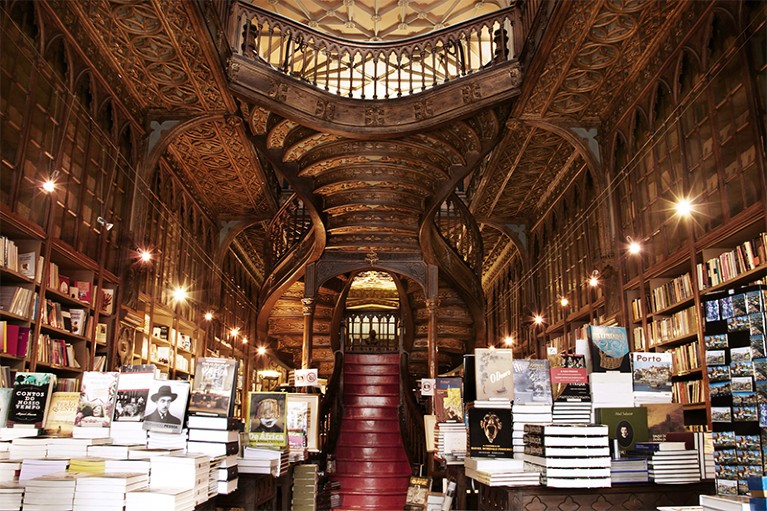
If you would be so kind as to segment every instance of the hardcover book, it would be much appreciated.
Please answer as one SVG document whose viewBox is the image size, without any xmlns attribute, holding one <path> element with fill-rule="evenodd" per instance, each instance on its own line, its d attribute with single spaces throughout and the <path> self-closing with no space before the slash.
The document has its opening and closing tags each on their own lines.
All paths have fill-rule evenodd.
<svg viewBox="0 0 767 511">
<path fill-rule="evenodd" d="M 204 357 L 197 359 L 194 381 L 191 393 L 189 410 L 191 414 L 197 414 L 215 416 L 230 416 L 233 405 L 235 388 L 234 384 L 237 371 L 237 361 L 233 359 Z"/>
<path fill-rule="evenodd" d="M 410 511 L 426 509 L 427 499 L 429 491 L 431 490 L 432 478 L 430 477 L 411 476 L 410 479 L 407 491 L 405 505 L 405 510 Z"/>
<path fill-rule="evenodd" d="M 469 408 L 469 454 L 473 457 L 512 457 L 513 451 L 512 433 L 513 429 L 511 409 L 506 408 Z"/>
<path fill-rule="evenodd" d="M 102 372 L 88 371 L 83 373 L 78 410 L 74 425 L 78 427 L 109 428 L 112 420 L 115 404 L 119 372 Z"/>
<path fill-rule="evenodd" d="M 141 422 L 145 414 L 149 395 L 150 388 L 154 385 L 155 373 L 155 365 L 136 366 L 143 370 L 139 371 L 132 370 L 134 366 L 123 366 L 118 378 L 117 393 L 113 419 L 117 422 Z"/>
<path fill-rule="evenodd" d="M 153 380 L 152 384 L 149 389 L 149 395 L 143 420 L 143 429 L 150 431 L 157 431 L 167 433 L 181 433 L 183 428 L 190 390 L 190 382 L 182 380 Z"/>
<path fill-rule="evenodd" d="M 437 422 L 459 421 L 463 421 L 462 381 L 460 377 L 438 377 L 435 382 L 434 401 L 436 418 Z"/>
<path fill-rule="evenodd" d="M 10 402 L 10 407 L 8 412 L 7 427 L 27 426 L 39 429 L 43 427 L 49 409 L 50 399 L 56 379 L 55 375 L 48 373 L 17 372 L 15 377 Z"/>
<path fill-rule="evenodd" d="M 514 399 L 513 362 L 513 351 L 509 349 L 476 348 L 475 355 L 476 400 L 488 400 L 492 398 Z"/>
<path fill-rule="evenodd" d="M 44 430 L 46 435 L 61 437 L 71 437 L 73 433 L 74 422 L 77 415 L 80 396 L 80 392 L 54 392 L 52 395 L 49 413 L 44 425 Z"/>
<path fill-rule="evenodd" d="M 672 389 L 671 377 L 672 369 L 672 352 L 660 353 L 653 353 L 633 352 L 632 359 L 633 387 L 635 392 L 654 393 L 667 393 L 670 401 Z"/>
<path fill-rule="evenodd" d="M 604 326 L 592 326 L 588 326 L 589 343 L 591 352 L 592 368 L 592 372 L 604 372 L 609 371 L 630 372 L 629 350 L 629 346 L 626 329 L 622 327 Z"/>
<path fill-rule="evenodd" d="M 681 433 L 685 432 L 683 405 L 678 403 L 664 403 L 662 404 L 646 404 L 642 406 L 647 409 L 647 419 L 649 440 L 653 442 L 665 442 L 669 433 Z"/>
<path fill-rule="evenodd" d="M 319 451 L 319 395 L 315 394 L 293 393 L 289 393 L 287 396 L 288 409 L 295 402 L 299 402 L 306 403 L 307 407 L 307 417 L 306 446 L 309 451 Z"/>
<path fill-rule="evenodd" d="M 550 373 L 548 360 L 531 359 L 513 360 L 514 402 L 515 405 L 524 404 L 552 404 L 552 399 Z"/>
<path fill-rule="evenodd" d="M 11 396 L 13 388 L 2 387 L 4 388 L 0 388 L 0 428 L 6 427 L 6 424 L 10 407 Z"/>
<path fill-rule="evenodd" d="M 616 440 L 618 445 L 621 450 L 629 450 L 633 448 L 635 442 L 639 441 L 642 442 L 649 440 L 647 413 L 647 408 L 641 407 L 635 407 L 631 408 L 596 408 L 596 421 L 601 424 L 608 426 L 608 435 L 611 440 Z"/>
<path fill-rule="evenodd" d="M 550 370 L 550 377 L 552 389 L 553 399 L 558 402 L 591 402 L 591 395 L 588 380 L 588 375 L 586 367 L 552 367 Z"/>
<path fill-rule="evenodd" d="M 247 426 L 249 446 L 266 445 L 280 447 L 287 444 L 286 420 L 286 405 L 287 393 L 281 392 L 249 392 L 248 398 L 248 417 Z"/>
</svg>

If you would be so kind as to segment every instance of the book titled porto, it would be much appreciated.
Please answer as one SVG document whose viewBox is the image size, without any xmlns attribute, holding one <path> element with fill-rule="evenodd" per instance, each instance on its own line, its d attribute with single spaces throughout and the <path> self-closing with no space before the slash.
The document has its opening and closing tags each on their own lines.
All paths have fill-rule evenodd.
<svg viewBox="0 0 767 511">
<path fill-rule="evenodd" d="M 513 457 L 513 444 L 512 437 L 513 427 L 511 410 L 507 408 L 469 408 L 469 454 L 473 457 Z"/>
<path fill-rule="evenodd" d="M 494 398 L 514 400 L 513 359 L 513 350 L 507 349 L 476 348 L 475 355 L 476 400 L 488 400 Z"/>
<path fill-rule="evenodd" d="M 591 354 L 592 368 L 592 372 L 604 372 L 609 371 L 630 372 L 629 345 L 625 327 L 601 326 L 588 326 L 589 343 Z"/>
<path fill-rule="evenodd" d="M 191 414 L 195 414 L 226 417 L 230 414 L 233 405 L 234 385 L 237 370 L 237 363 L 234 359 L 205 357 L 197 359 L 193 386 L 191 392 L 189 410 Z"/>
<path fill-rule="evenodd" d="M 42 428 L 48 413 L 50 401 L 56 377 L 50 373 L 18 372 L 15 377 L 8 414 L 7 427 L 15 427 L 24 426 L 38 428 Z"/>
</svg>

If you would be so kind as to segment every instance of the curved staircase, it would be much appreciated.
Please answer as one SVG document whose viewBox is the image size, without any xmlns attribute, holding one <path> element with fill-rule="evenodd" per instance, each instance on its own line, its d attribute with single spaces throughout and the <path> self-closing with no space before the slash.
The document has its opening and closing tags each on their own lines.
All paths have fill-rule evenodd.
<svg viewBox="0 0 767 511">
<path fill-rule="evenodd" d="M 332 478 L 340 482 L 341 504 L 340 510 L 375 510 L 380 511 L 401 510 L 404 506 L 411 469 L 402 442 L 398 417 L 399 393 L 399 354 L 345 354 L 343 371 L 344 391 L 344 410 L 336 451 L 336 472 Z"/>
</svg>

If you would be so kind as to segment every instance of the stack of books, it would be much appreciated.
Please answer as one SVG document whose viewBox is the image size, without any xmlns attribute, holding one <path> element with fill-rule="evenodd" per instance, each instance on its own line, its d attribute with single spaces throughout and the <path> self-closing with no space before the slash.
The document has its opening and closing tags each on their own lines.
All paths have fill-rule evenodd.
<svg viewBox="0 0 767 511">
<path fill-rule="evenodd" d="M 553 406 L 552 423 L 588 423 L 592 422 L 591 393 L 584 355 L 557 355 L 556 360 L 558 365 L 550 367 L 550 376 L 552 388 Z"/>
<path fill-rule="evenodd" d="M 317 511 L 317 498 L 319 477 L 318 466 L 314 464 L 304 464 L 295 466 L 293 477 L 293 484 L 292 507 L 293 511 Z"/>
<path fill-rule="evenodd" d="M 289 462 L 287 449 L 245 447 L 242 458 L 238 458 L 239 473 L 271 474 L 275 477 L 279 477 L 286 474 Z"/>
<path fill-rule="evenodd" d="M 120 445 L 108 445 L 92 445 L 88 447 L 87 452 L 88 456 L 102 458 L 106 459 L 125 460 L 129 459 L 129 451 L 140 446 Z"/>
<path fill-rule="evenodd" d="M 239 452 L 240 433 L 242 426 L 240 421 L 232 417 L 218 417 L 198 415 L 190 415 L 188 420 L 189 432 L 187 446 L 187 451 L 202 453 L 212 457 L 233 455 Z"/>
<path fill-rule="evenodd" d="M 151 449 L 181 449 L 185 450 L 187 446 L 187 429 L 181 429 L 181 431 L 177 433 L 169 433 L 151 430 L 147 432 L 147 447 Z"/>
<path fill-rule="evenodd" d="M 48 440 L 47 457 L 52 458 L 75 458 L 88 456 L 88 450 L 91 445 L 103 445 L 109 443 L 109 438 L 51 438 Z"/>
<path fill-rule="evenodd" d="M 536 425 L 528 424 L 525 429 L 525 455 L 526 469 L 541 471 L 543 484 L 550 487 L 571 488 L 586 488 L 607 487 L 611 485 L 610 471 L 611 465 L 608 432 L 607 426 L 593 424 L 553 425 Z"/>
<path fill-rule="evenodd" d="M 699 501 L 702 511 L 754 511 L 757 509 L 750 506 L 749 498 L 744 496 L 700 495 L 699 497 Z"/>
<path fill-rule="evenodd" d="M 74 497 L 74 511 L 124 511 L 126 492 L 147 488 L 149 481 L 147 474 L 133 473 L 113 473 L 95 476 L 78 478 L 76 485 Z"/>
<path fill-rule="evenodd" d="M 193 511 L 195 507 L 194 491 L 190 489 L 164 488 L 154 488 L 127 492 L 125 511 L 143 511 L 159 509 L 167 511 Z"/>
<path fill-rule="evenodd" d="M 40 459 L 26 459 L 22 461 L 18 480 L 21 482 L 46 475 L 66 471 L 69 461 L 70 460 Z"/>
<path fill-rule="evenodd" d="M 446 464 L 462 464 L 466 456 L 467 436 L 466 425 L 462 422 L 438 422 L 435 427 L 435 433 L 436 447 L 435 456 L 446 462 Z"/>
<path fill-rule="evenodd" d="M 92 474 L 100 475 L 104 473 L 105 469 L 105 460 L 101 458 L 74 458 L 69 460 L 69 466 L 68 471 L 73 472 Z"/>
<path fill-rule="evenodd" d="M 151 468 L 151 462 L 148 460 L 124 460 L 106 459 L 104 463 L 104 474 L 119 473 L 142 473 L 148 475 Z"/>
<path fill-rule="evenodd" d="M 210 456 L 198 454 L 189 454 L 187 455 L 161 456 L 151 458 L 150 483 L 151 488 L 176 488 L 193 490 L 195 506 L 208 500 L 208 493 L 210 465 Z"/>
<path fill-rule="evenodd" d="M 553 420 L 551 405 L 527 404 L 517 404 L 516 398 L 512 407 L 513 429 L 512 439 L 514 452 L 519 453 L 523 453 L 525 445 L 524 438 L 526 424 L 551 424 Z"/>
<path fill-rule="evenodd" d="M 47 457 L 47 449 L 48 443 L 51 439 L 43 437 L 33 437 L 29 438 L 17 438 L 13 440 L 9 450 L 9 459 L 42 459 Z"/>
<path fill-rule="evenodd" d="M 595 411 L 598 408 L 629 408 L 634 406 L 633 393 L 633 383 L 631 373 L 615 372 L 603 372 L 589 374 L 592 402 L 592 406 Z"/>
<path fill-rule="evenodd" d="M 24 492 L 24 486 L 18 483 L 12 482 L 4 482 L 0 484 L 0 509 L 7 510 L 17 510 L 21 509 Z"/>
<path fill-rule="evenodd" d="M 524 463 L 521 459 L 507 458 L 475 458 L 469 457 L 465 459 L 465 470 L 466 476 L 478 481 L 488 486 L 527 486 L 540 484 L 540 474 L 534 471 L 524 472 Z"/>
<path fill-rule="evenodd" d="M 185 449 L 163 449 L 159 448 L 155 449 L 137 447 L 129 450 L 129 460 L 147 460 L 158 456 L 181 455 L 185 454 Z"/>
<path fill-rule="evenodd" d="M 21 461 L 15 460 L 5 460 L 0 462 L 0 482 L 11 482 L 15 481 L 17 475 L 21 467 Z"/>
<path fill-rule="evenodd" d="M 79 477 L 87 477 L 79 474 L 68 472 L 57 472 L 31 479 L 26 482 L 23 500 L 23 509 L 27 509 L 31 511 L 37 509 L 54 509 L 58 511 L 72 511 L 74 506 L 74 498 L 76 482 Z"/>
<path fill-rule="evenodd" d="M 513 445 L 515 452 L 521 453 L 524 449 L 523 437 L 525 424 L 548 424 L 552 422 L 552 391 L 549 364 L 548 360 L 527 359 L 513 361 L 514 396 L 512 409 L 513 421 Z"/>
<path fill-rule="evenodd" d="M 135 445 L 146 446 L 147 442 L 147 431 L 143 428 L 143 424 L 140 422 L 116 421 L 112 421 L 110 433 L 113 445 Z"/>
<path fill-rule="evenodd" d="M 649 456 L 648 461 L 650 478 L 657 484 L 685 484 L 699 482 L 701 478 L 697 449 L 685 449 L 685 442 L 637 442 L 634 447 L 636 452 L 647 452 Z"/>
<path fill-rule="evenodd" d="M 647 458 L 637 457 L 639 458 L 622 458 L 612 459 L 611 464 L 611 481 L 613 485 L 627 483 L 645 483 L 649 482 L 649 476 Z"/>
<path fill-rule="evenodd" d="M 239 481 L 239 473 L 238 466 L 236 462 L 236 456 L 231 455 L 229 456 L 223 456 L 215 458 L 215 462 L 211 458 L 211 487 L 215 486 L 215 493 L 220 494 L 227 494 L 231 493 L 237 489 Z M 233 464 L 230 458 L 234 458 Z"/>
</svg>

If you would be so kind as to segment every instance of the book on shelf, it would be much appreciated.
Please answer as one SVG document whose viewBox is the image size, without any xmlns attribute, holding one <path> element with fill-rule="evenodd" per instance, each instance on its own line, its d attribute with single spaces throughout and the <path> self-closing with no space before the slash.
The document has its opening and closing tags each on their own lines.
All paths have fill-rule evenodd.
<svg viewBox="0 0 767 511">
<path fill-rule="evenodd" d="M 99 312 L 101 315 L 112 316 L 114 308 L 115 293 L 115 289 L 103 288 L 99 290 L 100 301 L 99 308 Z"/>
<path fill-rule="evenodd" d="M 168 433 L 180 433 L 183 427 L 190 389 L 190 382 L 183 380 L 153 380 L 149 392 L 149 396 L 143 420 L 143 428 L 149 431 L 156 431 Z"/>
<path fill-rule="evenodd" d="M 50 373 L 17 372 L 14 381 L 7 421 L 7 427 L 30 427 L 38 429 L 42 428 L 48 413 L 51 397 L 55 384 L 56 376 Z"/>
<path fill-rule="evenodd" d="M 46 435 L 61 437 L 71 437 L 73 433 L 74 422 L 78 412 L 78 407 L 80 396 L 80 392 L 65 392 L 59 391 L 52 394 L 49 413 L 44 424 L 44 430 Z"/>
<path fill-rule="evenodd" d="M 107 344 L 107 330 L 108 328 L 106 323 L 97 323 L 95 331 L 95 342 L 102 344 Z"/>
<path fill-rule="evenodd" d="M 435 379 L 434 396 L 434 403 L 436 418 L 437 422 L 458 421 L 462 421 L 463 415 L 462 386 L 462 378 L 458 377 L 439 377 Z"/>
<path fill-rule="evenodd" d="M 79 309 L 74 308 L 69 309 L 71 333 L 81 336 L 85 336 L 87 331 L 88 321 L 89 320 L 88 311 L 84 309 Z"/>
<path fill-rule="evenodd" d="M 487 400 L 494 398 L 514 399 L 513 362 L 513 351 L 508 349 L 475 348 L 475 365 L 476 400 Z"/>
<path fill-rule="evenodd" d="M 190 414 L 227 417 L 232 414 L 234 402 L 235 386 L 235 380 L 238 364 L 236 360 L 228 358 L 201 357 L 197 359 L 193 386 L 191 392 L 189 408 Z"/>
</svg>

